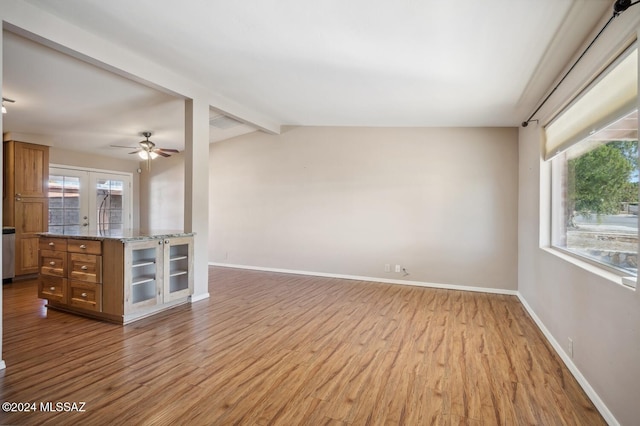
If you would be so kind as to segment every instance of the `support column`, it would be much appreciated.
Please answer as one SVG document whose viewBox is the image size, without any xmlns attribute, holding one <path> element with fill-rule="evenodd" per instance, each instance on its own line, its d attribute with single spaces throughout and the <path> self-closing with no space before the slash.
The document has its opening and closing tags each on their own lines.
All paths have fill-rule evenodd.
<svg viewBox="0 0 640 426">
<path fill-rule="evenodd" d="M 201 99 L 187 99 L 185 103 L 185 185 L 184 228 L 185 232 L 195 232 L 194 245 L 194 293 L 191 298 L 192 302 L 208 298 L 208 244 L 209 168 L 209 104 Z"/>
</svg>

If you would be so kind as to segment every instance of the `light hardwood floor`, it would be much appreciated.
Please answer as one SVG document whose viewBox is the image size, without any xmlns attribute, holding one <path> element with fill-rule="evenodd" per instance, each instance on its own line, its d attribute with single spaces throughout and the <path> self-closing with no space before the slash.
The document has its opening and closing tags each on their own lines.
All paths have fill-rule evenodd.
<svg viewBox="0 0 640 426">
<path fill-rule="evenodd" d="M 4 357 L 8 368 L 0 373 L 0 401 L 39 402 L 85 402 L 85 412 L 0 413 L 0 424 L 68 424 L 311 425 L 340 424 L 373 425 L 593 425 L 606 424 L 515 297 L 344 280 L 218 268 L 210 268 L 210 299 L 123 327 L 46 309 L 36 297 L 35 281 L 4 285 Z"/>
</svg>

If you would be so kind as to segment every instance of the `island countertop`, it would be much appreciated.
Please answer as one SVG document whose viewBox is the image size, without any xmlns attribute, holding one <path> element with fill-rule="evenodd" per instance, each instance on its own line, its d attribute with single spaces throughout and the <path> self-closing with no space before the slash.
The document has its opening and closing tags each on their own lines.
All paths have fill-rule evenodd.
<svg viewBox="0 0 640 426">
<path fill-rule="evenodd" d="M 80 239 L 101 241 L 106 240 L 117 240 L 126 243 L 126 242 L 179 237 L 194 236 L 196 233 L 176 230 L 150 230 L 130 229 L 109 231 L 89 230 L 87 229 L 80 232 L 59 233 L 51 232 L 39 233 L 38 235 L 43 237 L 60 238 Z"/>
</svg>

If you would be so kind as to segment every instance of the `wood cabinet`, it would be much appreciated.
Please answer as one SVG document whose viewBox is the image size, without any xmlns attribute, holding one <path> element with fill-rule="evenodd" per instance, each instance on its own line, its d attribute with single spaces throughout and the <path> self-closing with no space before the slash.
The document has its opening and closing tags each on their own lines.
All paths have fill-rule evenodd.
<svg viewBox="0 0 640 426">
<path fill-rule="evenodd" d="M 41 237 L 39 241 L 40 255 L 39 254 L 40 278 L 38 296 L 48 300 L 52 304 L 56 303 L 68 307 L 94 312 L 102 312 L 102 241 L 94 241 L 58 238 Z"/>
<path fill-rule="evenodd" d="M 45 146 L 13 141 L 7 141 L 3 143 L 4 152 L 3 173 L 4 177 L 3 194 L 3 226 L 10 226 L 15 227 L 15 276 L 38 273 L 38 234 L 48 230 L 48 198 L 49 160 L 49 148 Z"/>
<path fill-rule="evenodd" d="M 174 237 L 156 240 L 125 243 L 125 268 L 124 273 L 125 303 L 124 310 L 125 316 L 142 312 L 156 306 L 168 304 L 185 298 L 191 295 L 193 291 L 193 237 Z"/>
<path fill-rule="evenodd" d="M 193 237 L 150 238 L 139 240 L 123 241 L 116 239 L 93 240 L 42 236 L 39 241 L 40 253 L 40 280 L 38 296 L 48 300 L 48 307 L 69 311 L 125 324 L 186 302 L 193 291 Z"/>
</svg>

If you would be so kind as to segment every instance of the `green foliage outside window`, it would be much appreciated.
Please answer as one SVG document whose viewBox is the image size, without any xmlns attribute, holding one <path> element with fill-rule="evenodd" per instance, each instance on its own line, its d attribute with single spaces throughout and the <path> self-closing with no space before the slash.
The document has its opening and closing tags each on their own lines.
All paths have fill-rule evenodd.
<svg viewBox="0 0 640 426">
<path fill-rule="evenodd" d="M 638 203 L 638 141 L 617 141 L 605 144 L 582 155 L 568 161 L 568 194 L 569 226 L 574 227 L 573 218 L 575 213 L 589 218 L 593 214 L 597 215 L 616 214 L 620 212 L 621 204 L 625 202 L 632 203 Z"/>
</svg>

